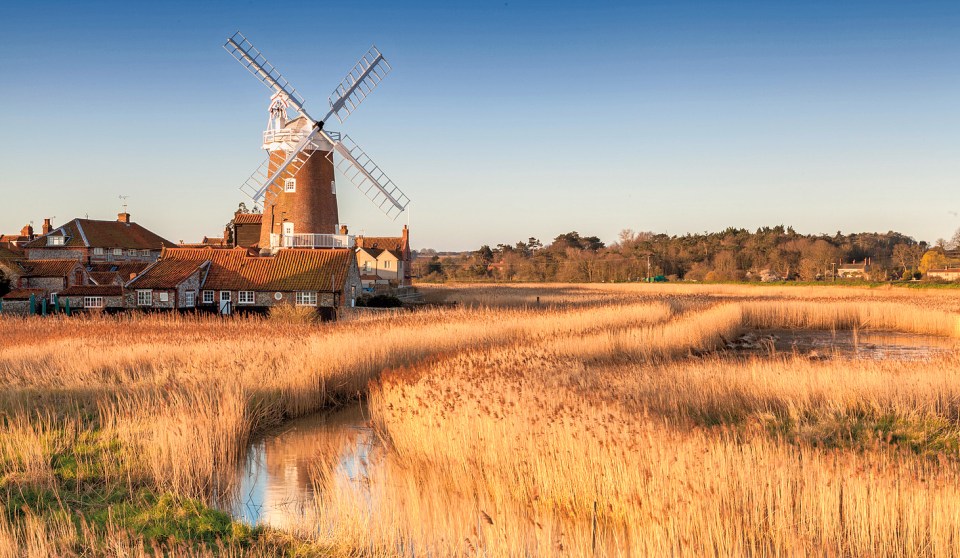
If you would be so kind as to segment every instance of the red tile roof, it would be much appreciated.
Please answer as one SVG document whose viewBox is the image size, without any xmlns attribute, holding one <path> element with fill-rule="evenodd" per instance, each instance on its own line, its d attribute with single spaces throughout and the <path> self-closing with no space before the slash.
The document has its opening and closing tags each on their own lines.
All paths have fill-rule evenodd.
<svg viewBox="0 0 960 558">
<path fill-rule="evenodd" d="M 30 240 L 30 237 L 26 236 L 18 235 L 0 235 L 0 243 L 22 243 Z"/>
<path fill-rule="evenodd" d="M 31 295 L 35 296 L 38 300 L 45 297 L 45 291 L 41 289 L 14 289 L 1 298 L 5 300 L 29 300 Z"/>
<path fill-rule="evenodd" d="M 11 242 L 0 242 L 0 260 L 15 260 L 24 258 L 24 250 Z"/>
<path fill-rule="evenodd" d="M 213 290 L 295 291 L 340 291 L 345 283 L 352 263 L 356 262 L 354 252 L 350 249 L 283 249 L 273 256 L 257 256 L 242 247 L 229 250 L 175 248 L 163 250 L 160 261 L 169 260 L 211 261 L 203 288 Z"/>
<path fill-rule="evenodd" d="M 361 248 L 377 248 L 383 250 L 393 250 L 401 252 L 403 251 L 403 237 L 374 237 L 358 236 L 356 239 L 357 246 Z"/>
<path fill-rule="evenodd" d="M 48 247 L 48 239 L 52 236 L 65 236 L 64 246 L 69 248 L 96 247 L 108 249 L 116 248 L 127 249 L 147 249 L 158 250 L 166 246 L 175 246 L 172 242 L 166 240 L 136 223 L 126 223 L 118 221 L 110 221 L 83 219 L 75 219 L 55 229 L 50 233 L 25 244 L 24 248 L 43 248 Z"/>
<path fill-rule="evenodd" d="M 351 264 L 356 262 L 354 250 L 348 249 L 287 249 L 279 251 L 273 258 L 274 262 L 266 289 L 276 291 L 303 291 L 310 290 L 339 292 L 347 280 Z"/>
<path fill-rule="evenodd" d="M 48 277 L 65 277 L 71 273 L 76 267 L 81 267 L 78 260 L 23 260 L 18 263 L 24 271 L 22 277 L 50 278 Z"/>
<path fill-rule="evenodd" d="M 121 296 L 123 292 L 121 285 L 86 285 L 84 286 L 72 286 L 58 293 L 59 296 Z"/>
<path fill-rule="evenodd" d="M 115 272 L 88 272 L 88 278 L 98 285 L 122 284 L 129 280 L 129 276 L 125 277 L 121 277 L 121 275 Z"/>
<path fill-rule="evenodd" d="M 185 260 L 171 260 L 160 260 L 150 266 L 139 275 L 125 284 L 126 288 L 139 289 L 174 289 L 182 283 L 198 272 L 203 273 L 208 265 L 207 261 Z"/>
<path fill-rule="evenodd" d="M 93 262 L 87 265 L 87 270 L 91 272 L 109 273 L 117 273 L 129 277 L 129 273 L 140 273 L 151 264 L 147 262 L 127 261 L 119 261 L 117 262 Z"/>
<path fill-rule="evenodd" d="M 234 224 L 257 224 L 262 223 L 262 219 L 263 215 L 259 213 L 243 213 L 235 215 Z"/>
</svg>

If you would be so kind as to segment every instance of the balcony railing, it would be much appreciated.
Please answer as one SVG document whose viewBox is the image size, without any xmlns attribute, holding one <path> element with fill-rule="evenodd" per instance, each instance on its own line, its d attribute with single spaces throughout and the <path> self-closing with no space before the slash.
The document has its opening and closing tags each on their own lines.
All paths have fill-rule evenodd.
<svg viewBox="0 0 960 558">
<path fill-rule="evenodd" d="M 355 236 L 351 235 L 317 234 L 296 234 L 290 235 L 270 234 L 271 248 L 351 248 L 355 247 Z"/>
</svg>

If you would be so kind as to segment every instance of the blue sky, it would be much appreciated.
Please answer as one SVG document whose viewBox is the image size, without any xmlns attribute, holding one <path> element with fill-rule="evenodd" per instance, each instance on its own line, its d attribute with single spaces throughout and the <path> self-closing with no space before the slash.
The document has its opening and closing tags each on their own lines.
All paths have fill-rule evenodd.
<svg viewBox="0 0 960 558">
<path fill-rule="evenodd" d="M 40 2 L 4 6 L 0 24 L 0 182 L 6 202 L 0 210 L 0 232 L 14 232 L 29 220 L 114 217 L 125 194 L 134 219 L 175 242 L 219 233 L 244 195 L 236 188 L 264 158 L 259 143 L 270 93 L 219 47 L 238 28 L 248 36 L 302 93 L 316 117 L 323 114 L 328 94 L 370 44 L 376 43 L 395 69 L 344 125 L 330 127 L 350 134 L 412 199 L 410 218 L 414 248 L 465 249 L 535 236 L 545 240 L 572 229 L 612 242 L 622 228 L 678 233 L 785 224 L 807 233 L 897 230 L 926 241 L 950 236 L 960 225 L 960 2 L 636 2 L 508 2 L 340 3 L 218 3 Z M 395 234 L 407 216 L 391 222 L 341 179 L 340 215 L 355 233 Z"/>
</svg>

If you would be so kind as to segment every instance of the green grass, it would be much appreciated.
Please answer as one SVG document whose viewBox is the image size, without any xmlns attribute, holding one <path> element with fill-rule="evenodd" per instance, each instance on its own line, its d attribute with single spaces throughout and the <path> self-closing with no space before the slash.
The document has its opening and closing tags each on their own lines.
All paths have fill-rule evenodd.
<svg viewBox="0 0 960 558">
<path fill-rule="evenodd" d="M 86 430 L 76 436 L 68 447 L 55 453 L 49 461 L 54 480 L 39 481 L 12 474 L 0 478 L 0 511 L 12 522 L 20 521 L 29 515 L 50 518 L 57 514 L 67 513 L 79 531 L 83 524 L 99 533 L 106 533 L 112 528 L 122 528 L 143 538 L 147 544 L 185 543 L 196 548 L 215 548 L 221 543 L 243 548 L 253 545 L 265 533 L 263 528 L 252 528 L 197 500 L 186 498 L 170 493 L 157 493 L 145 482 L 135 480 L 124 474 L 119 457 L 121 447 L 118 441 L 104 438 L 98 431 Z M 6 463 L 8 472 L 13 464 Z"/>
</svg>

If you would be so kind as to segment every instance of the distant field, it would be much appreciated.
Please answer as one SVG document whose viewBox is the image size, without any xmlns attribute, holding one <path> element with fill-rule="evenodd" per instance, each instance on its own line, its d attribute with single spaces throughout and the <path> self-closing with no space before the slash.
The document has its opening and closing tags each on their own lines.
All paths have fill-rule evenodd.
<svg viewBox="0 0 960 558">
<path fill-rule="evenodd" d="M 161 550 L 199 555 L 636 556 L 955 556 L 960 552 L 960 353 L 948 340 L 960 339 L 960 292 L 948 289 L 672 284 L 422 286 L 427 301 L 441 304 L 420 311 L 364 315 L 334 324 L 292 323 L 275 319 L 146 316 L 0 319 L 0 556 L 142 556 Z M 287 531 L 243 525 L 206 505 L 227 491 L 252 435 L 296 417 L 336 408 L 362 397 L 383 450 L 362 491 L 343 487 L 334 472 L 340 464 L 319 454 L 312 475 L 322 529 L 308 523 Z M 740 352 L 735 341 L 745 332 L 807 329 L 901 332 L 946 348 L 917 361 L 857 359 L 839 352 Z"/>
</svg>

